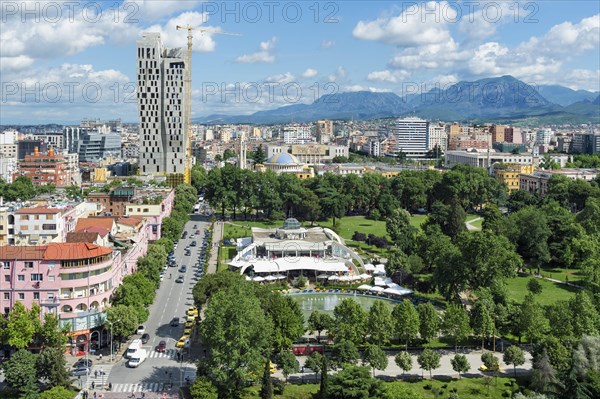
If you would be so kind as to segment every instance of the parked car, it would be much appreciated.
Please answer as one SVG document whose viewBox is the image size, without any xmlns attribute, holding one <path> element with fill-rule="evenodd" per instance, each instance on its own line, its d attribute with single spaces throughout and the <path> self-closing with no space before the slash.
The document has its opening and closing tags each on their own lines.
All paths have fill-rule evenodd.
<svg viewBox="0 0 600 399">
<path fill-rule="evenodd" d="M 189 337 L 184 335 L 178 341 L 175 346 L 177 347 L 175 348 L 183 348 L 189 340 Z"/>
<path fill-rule="evenodd" d="M 89 359 L 81 359 L 79 360 L 73 364 L 73 368 L 86 368 L 84 367 L 90 368 L 92 367 L 93 361 Z"/>
<path fill-rule="evenodd" d="M 141 335 L 145 333 L 145 327 L 144 325 L 140 325 L 137 327 L 136 334 Z"/>
<path fill-rule="evenodd" d="M 147 344 L 150 339 L 150 335 L 148 333 L 144 333 L 141 338 L 142 344 Z"/>
<path fill-rule="evenodd" d="M 187 270 L 187 266 L 185 265 L 181 265 L 180 269 L 179 270 L 180 273 L 185 273 Z"/>
<path fill-rule="evenodd" d="M 72 370 L 70 374 L 73 376 L 81 376 L 88 375 L 90 371 L 90 369 L 86 367 L 83 367 L 79 368 Z"/>
<path fill-rule="evenodd" d="M 175 317 L 171 320 L 170 325 L 170 326 L 174 327 L 178 327 L 180 323 L 180 321 L 179 317 Z"/>
<path fill-rule="evenodd" d="M 166 341 L 162 340 L 162 342 L 161 340 L 156 348 L 156 351 L 159 352 L 165 352 L 166 350 L 166 345 L 167 347 Z"/>
<path fill-rule="evenodd" d="M 194 240 L 195 241 L 192 241 L 190 245 L 191 247 L 195 247 L 197 244 L 198 243 Z"/>
<path fill-rule="evenodd" d="M 183 283 L 184 281 L 184 276 L 180 275 L 175 281 L 177 283 Z"/>
</svg>

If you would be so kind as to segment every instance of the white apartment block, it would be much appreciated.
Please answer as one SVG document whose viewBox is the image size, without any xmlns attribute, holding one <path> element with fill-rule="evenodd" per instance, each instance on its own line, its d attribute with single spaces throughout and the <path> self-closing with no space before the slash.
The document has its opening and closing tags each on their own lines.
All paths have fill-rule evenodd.
<svg viewBox="0 0 600 399">
<path fill-rule="evenodd" d="M 439 123 L 437 124 L 430 124 L 428 130 L 428 147 L 427 145 L 428 150 L 433 150 L 436 146 L 444 152 L 447 150 L 447 143 L 448 141 L 446 128 L 444 124 Z"/>
<path fill-rule="evenodd" d="M 447 151 L 445 154 L 445 167 L 450 168 L 457 164 L 463 164 L 477 167 L 490 168 L 493 164 L 498 163 L 524 165 L 528 165 L 533 164 L 536 168 L 539 164 L 539 156 L 528 153 L 518 154 L 504 153 L 482 150 L 480 151 Z"/>
<path fill-rule="evenodd" d="M 312 141 L 312 136 L 309 127 L 299 126 L 285 126 L 283 132 L 283 139 L 285 144 L 306 144 Z"/>
<path fill-rule="evenodd" d="M 412 158 L 424 157 L 428 150 L 428 128 L 429 124 L 427 121 L 417 117 L 406 117 L 408 118 L 398 119 L 393 129 L 394 136 L 396 137 L 396 152 L 398 153 L 403 152 L 407 157 Z"/>
<path fill-rule="evenodd" d="M 185 173 L 186 164 L 187 132 L 188 128 L 185 118 L 185 112 L 187 103 L 185 85 L 186 72 L 185 53 L 183 48 L 163 48 L 159 33 L 150 33 L 146 32 L 137 43 L 137 53 L 138 111 L 140 120 L 139 137 L 139 165 L 142 173 L 159 176 L 175 173 L 181 174 Z"/>
</svg>

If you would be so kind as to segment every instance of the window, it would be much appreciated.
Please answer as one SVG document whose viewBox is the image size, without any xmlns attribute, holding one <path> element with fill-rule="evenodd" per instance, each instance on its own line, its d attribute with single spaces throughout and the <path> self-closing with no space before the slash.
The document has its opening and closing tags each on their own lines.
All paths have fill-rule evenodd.
<svg viewBox="0 0 600 399">
<path fill-rule="evenodd" d="M 11 275 L 6 275 L 4 276 L 5 278 L 5 282 L 9 282 L 11 281 L 10 276 Z"/>
<path fill-rule="evenodd" d="M 46 215 L 46 220 L 53 220 L 53 215 L 49 214 Z"/>
<path fill-rule="evenodd" d="M 10 300 L 10 293 L 4 293 L 4 300 Z"/>
<path fill-rule="evenodd" d="M 27 261 L 23 263 L 25 264 L 25 268 L 29 268 L 29 269 L 33 268 L 34 265 L 32 261 Z"/>
<path fill-rule="evenodd" d="M 25 298 L 25 297 L 24 293 L 18 293 L 18 296 L 19 300 L 24 300 Z"/>
<path fill-rule="evenodd" d="M 54 293 L 48 293 L 48 298 L 49 300 L 53 300 L 54 298 Z"/>
<path fill-rule="evenodd" d="M 10 269 L 10 262 L 6 261 L 3 261 L 2 263 L 3 269 L 8 270 Z"/>
<path fill-rule="evenodd" d="M 54 275 L 50 275 L 49 277 L 48 275 L 48 281 L 53 282 L 55 281 L 55 277 Z"/>
<path fill-rule="evenodd" d="M 35 274 L 31 274 L 31 281 L 43 281 L 43 274 L 39 273 L 41 274 L 33 273 Z"/>
<path fill-rule="evenodd" d="M 18 281 L 25 281 L 25 275 L 18 275 L 17 278 L 18 276 Z"/>
<path fill-rule="evenodd" d="M 34 292 L 33 295 L 33 299 L 38 300 L 40 299 L 40 295 L 39 292 Z"/>
</svg>

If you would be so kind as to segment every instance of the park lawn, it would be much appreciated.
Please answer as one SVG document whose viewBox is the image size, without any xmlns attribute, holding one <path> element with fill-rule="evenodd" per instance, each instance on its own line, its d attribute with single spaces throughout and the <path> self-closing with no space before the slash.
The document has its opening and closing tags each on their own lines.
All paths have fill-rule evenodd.
<svg viewBox="0 0 600 399">
<path fill-rule="evenodd" d="M 574 296 L 577 291 L 576 288 L 557 283 L 551 282 L 546 280 L 538 279 L 538 280 L 542 287 L 542 292 L 536 296 L 537 301 L 542 305 L 550 305 L 560 300 L 568 300 Z M 531 276 L 519 276 L 506 280 L 509 300 L 513 300 L 521 304 L 529 291 L 527 289 L 527 284 Z"/>
<path fill-rule="evenodd" d="M 221 245 L 219 248 L 218 255 L 217 272 L 229 269 L 228 268 L 227 262 L 234 258 L 237 253 L 236 246 L 227 246 Z"/>
<path fill-rule="evenodd" d="M 503 393 L 510 391 L 512 397 L 512 392 L 517 392 L 518 388 L 517 382 L 512 378 L 499 378 L 466 378 L 441 381 L 436 379 L 432 380 L 419 380 L 412 382 L 399 381 L 389 382 L 383 382 L 387 386 L 400 385 L 404 388 L 408 387 L 418 394 L 424 399 L 430 399 L 445 398 L 451 396 L 451 390 L 455 388 L 460 399 L 479 399 L 484 397 L 490 399 L 504 399 Z M 283 395 L 274 395 L 273 398 L 286 399 L 313 399 L 319 390 L 319 384 L 304 384 L 300 385 L 292 384 L 287 384 Z M 260 386 L 254 386 L 244 395 L 244 399 L 259 398 Z"/>
<path fill-rule="evenodd" d="M 540 271 L 544 277 L 550 278 L 577 284 L 579 282 L 583 282 L 584 278 L 583 274 L 578 269 L 556 268 L 542 268 Z"/>
<path fill-rule="evenodd" d="M 387 234 L 385 221 L 368 219 L 364 216 L 348 216 L 340 219 L 336 219 L 338 234 L 345 239 L 351 239 L 355 231 L 361 232 L 366 235 L 372 234 L 376 236 L 385 236 L 389 239 Z M 420 227 L 426 219 L 427 215 L 413 215 L 410 220 L 411 225 L 415 227 Z M 323 227 L 332 228 L 333 218 L 326 221 L 316 222 L 315 224 Z"/>
</svg>

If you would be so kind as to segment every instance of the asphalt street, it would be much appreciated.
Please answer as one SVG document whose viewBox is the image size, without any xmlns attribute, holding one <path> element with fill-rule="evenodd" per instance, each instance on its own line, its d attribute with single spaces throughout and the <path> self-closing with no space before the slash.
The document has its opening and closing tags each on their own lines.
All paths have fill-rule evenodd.
<svg viewBox="0 0 600 399">
<path fill-rule="evenodd" d="M 204 235 L 204 230 L 210 226 L 205 218 L 198 215 L 192 215 L 190 221 L 186 223 L 184 230 L 188 232 L 186 239 L 180 239 L 175 250 L 175 256 L 177 267 L 167 267 L 166 275 L 157 292 L 154 303 L 151 307 L 149 319 L 144 323 L 146 332 L 150 334 L 150 341 L 142 347 L 149 352 L 148 358 L 136 368 L 127 368 L 127 359 L 119 358 L 107 373 L 108 377 L 107 383 L 111 383 L 113 392 L 156 391 L 168 390 L 173 383 L 173 390 L 185 383 L 185 377 L 195 378 L 196 366 L 184 356 L 182 361 L 177 361 L 175 344 L 182 335 L 186 316 L 186 311 L 193 303 L 192 290 L 197 280 L 195 274 Z M 158 353 L 155 348 L 161 340 L 167 341 L 167 350 L 163 353 Z M 191 244 L 193 240 L 197 241 L 197 246 L 191 248 L 191 256 L 184 256 L 185 247 Z M 180 317 L 180 324 L 177 328 L 169 325 L 174 317 Z M 184 283 L 179 283 L 174 282 L 180 274 L 184 276 Z M 187 270 L 184 274 L 178 271 L 182 264 L 187 266 Z M 133 335 L 132 340 L 141 336 Z M 195 230 L 200 230 L 200 234 L 195 234 Z M 193 233 L 195 237 L 191 238 Z"/>
</svg>

